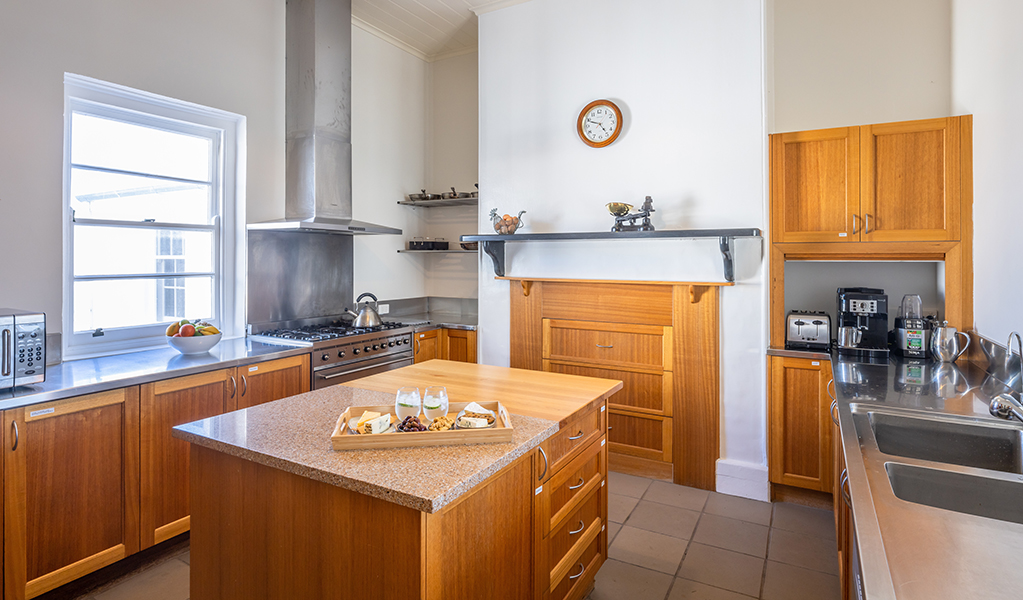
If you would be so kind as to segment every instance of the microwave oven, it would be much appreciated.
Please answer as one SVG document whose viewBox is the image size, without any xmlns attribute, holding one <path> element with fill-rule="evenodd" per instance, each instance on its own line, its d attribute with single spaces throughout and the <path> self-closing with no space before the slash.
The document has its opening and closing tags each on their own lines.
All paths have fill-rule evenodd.
<svg viewBox="0 0 1023 600">
<path fill-rule="evenodd" d="M 45 382 L 46 342 L 45 314 L 14 309 L 0 308 L 0 391 L 5 391 L 15 387 Z"/>
</svg>

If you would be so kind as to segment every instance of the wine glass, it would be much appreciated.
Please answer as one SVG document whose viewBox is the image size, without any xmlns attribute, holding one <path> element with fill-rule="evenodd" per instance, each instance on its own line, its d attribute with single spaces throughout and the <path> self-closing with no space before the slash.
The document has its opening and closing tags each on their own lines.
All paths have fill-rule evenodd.
<svg viewBox="0 0 1023 600">
<path fill-rule="evenodd" d="M 419 415 L 421 406 L 421 400 L 419 391 L 417 387 L 401 387 L 397 393 L 395 403 L 395 410 L 399 420 L 404 420 L 406 417 Z"/>
<path fill-rule="evenodd" d="M 445 386 L 430 386 L 425 389 L 423 404 L 425 416 L 431 421 L 439 417 L 446 415 L 449 409 L 449 402 Z"/>
</svg>

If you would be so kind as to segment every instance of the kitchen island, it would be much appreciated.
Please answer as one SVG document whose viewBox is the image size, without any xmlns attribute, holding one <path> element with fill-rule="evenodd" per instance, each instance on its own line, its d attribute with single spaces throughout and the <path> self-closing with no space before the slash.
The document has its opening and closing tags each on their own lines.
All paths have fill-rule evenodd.
<svg viewBox="0 0 1023 600">
<path fill-rule="evenodd" d="M 509 598 L 582 598 L 607 554 L 606 400 L 623 386 L 616 381 L 444 361 L 428 362 L 180 426 L 174 435 L 191 442 L 191 595 L 192 599 L 329 598 Z M 337 452 L 331 449 L 330 436 L 340 413 L 349 406 L 391 405 L 397 385 L 447 385 L 451 402 L 498 401 L 508 407 L 515 430 L 511 443 Z"/>
</svg>

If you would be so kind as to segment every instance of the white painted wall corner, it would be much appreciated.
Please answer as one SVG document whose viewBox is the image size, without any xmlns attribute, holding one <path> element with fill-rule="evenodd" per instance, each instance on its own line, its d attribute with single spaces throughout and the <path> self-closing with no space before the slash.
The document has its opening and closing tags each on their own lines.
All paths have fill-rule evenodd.
<svg viewBox="0 0 1023 600">
<path fill-rule="evenodd" d="M 761 501 L 770 501 L 770 490 L 768 470 L 766 466 L 741 461 L 725 459 L 719 459 L 716 464 L 716 491 L 720 493 L 743 497 Z"/>
</svg>

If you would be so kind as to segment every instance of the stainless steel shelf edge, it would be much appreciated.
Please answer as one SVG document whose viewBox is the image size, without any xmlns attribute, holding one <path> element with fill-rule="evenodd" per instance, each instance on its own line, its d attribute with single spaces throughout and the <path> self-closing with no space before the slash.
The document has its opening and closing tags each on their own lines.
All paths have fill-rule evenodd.
<svg viewBox="0 0 1023 600">
<path fill-rule="evenodd" d="M 414 201 L 406 200 L 398 201 L 397 204 L 401 205 L 426 208 L 439 207 L 464 206 L 473 206 L 478 205 L 478 198 L 458 198 L 454 199 L 427 200 L 419 201 Z"/>
<path fill-rule="evenodd" d="M 474 254 L 478 251 L 472 250 L 451 250 L 453 249 L 445 250 L 414 250 L 400 249 L 396 251 L 399 253 L 428 254 Z"/>
</svg>

